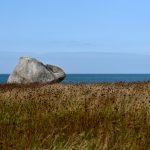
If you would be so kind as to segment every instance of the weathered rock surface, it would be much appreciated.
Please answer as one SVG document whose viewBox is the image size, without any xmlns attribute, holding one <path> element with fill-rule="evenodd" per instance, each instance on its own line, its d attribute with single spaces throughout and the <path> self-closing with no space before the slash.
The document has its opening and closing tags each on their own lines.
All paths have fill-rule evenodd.
<svg viewBox="0 0 150 150">
<path fill-rule="evenodd" d="M 56 83 L 60 82 L 65 78 L 65 74 L 63 70 L 60 68 L 56 66 L 50 65 L 45 65 L 37 60 L 33 58 L 25 57 L 21 57 L 18 64 L 17 65 L 13 71 L 10 75 L 8 79 L 7 83 L 16 83 L 20 84 L 37 83 Z"/>
</svg>

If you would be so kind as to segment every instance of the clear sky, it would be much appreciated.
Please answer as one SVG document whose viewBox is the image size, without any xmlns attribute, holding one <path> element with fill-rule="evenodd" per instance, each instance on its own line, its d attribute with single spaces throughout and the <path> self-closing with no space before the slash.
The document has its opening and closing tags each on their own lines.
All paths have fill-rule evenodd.
<svg viewBox="0 0 150 150">
<path fill-rule="evenodd" d="M 55 64 L 61 66 L 68 73 L 150 73 L 150 0 L 1 0 L 0 3 L 0 73 L 9 73 L 17 62 L 17 58 L 22 55 L 39 58 L 41 60 L 45 63 Z"/>
</svg>

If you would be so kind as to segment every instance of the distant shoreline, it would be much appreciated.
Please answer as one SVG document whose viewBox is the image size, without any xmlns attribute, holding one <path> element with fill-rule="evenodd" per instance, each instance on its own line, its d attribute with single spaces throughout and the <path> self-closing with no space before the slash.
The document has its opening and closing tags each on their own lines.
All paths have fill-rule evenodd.
<svg viewBox="0 0 150 150">
<path fill-rule="evenodd" d="M 137 82 L 149 82 L 150 80 L 150 74 L 66 74 L 66 76 L 65 80 L 60 83 L 71 84 L 89 83 L 113 83 L 124 82 L 128 83 Z M 0 74 L 0 84 L 2 84 L 6 83 L 9 76 L 9 74 Z"/>
</svg>

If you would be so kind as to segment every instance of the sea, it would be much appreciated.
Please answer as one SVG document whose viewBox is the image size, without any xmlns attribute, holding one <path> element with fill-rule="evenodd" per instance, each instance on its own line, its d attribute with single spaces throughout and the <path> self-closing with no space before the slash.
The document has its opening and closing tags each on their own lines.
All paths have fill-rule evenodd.
<svg viewBox="0 0 150 150">
<path fill-rule="evenodd" d="M 61 82 L 65 84 L 70 84 L 87 83 L 110 83 L 125 82 L 129 83 L 130 82 L 145 82 L 149 81 L 150 83 L 150 74 L 67 74 L 65 80 Z M 0 74 L 0 84 L 4 84 L 6 83 L 9 76 L 9 74 Z"/>
</svg>

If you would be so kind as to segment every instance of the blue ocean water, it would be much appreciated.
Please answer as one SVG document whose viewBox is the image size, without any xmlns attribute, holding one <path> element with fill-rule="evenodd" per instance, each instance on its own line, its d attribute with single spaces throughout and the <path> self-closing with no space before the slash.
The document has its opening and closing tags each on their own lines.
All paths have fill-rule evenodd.
<svg viewBox="0 0 150 150">
<path fill-rule="evenodd" d="M 0 74 L 0 84 L 2 84 L 6 83 L 9 76 L 9 74 Z"/>
<path fill-rule="evenodd" d="M 137 82 L 150 81 L 150 74 L 67 74 L 65 80 L 61 83 L 101 83 L 105 82 L 109 83 L 120 82 Z M 7 80 L 9 76 L 8 74 L 0 74 L 0 84 L 2 84 L 6 83 Z"/>
</svg>

